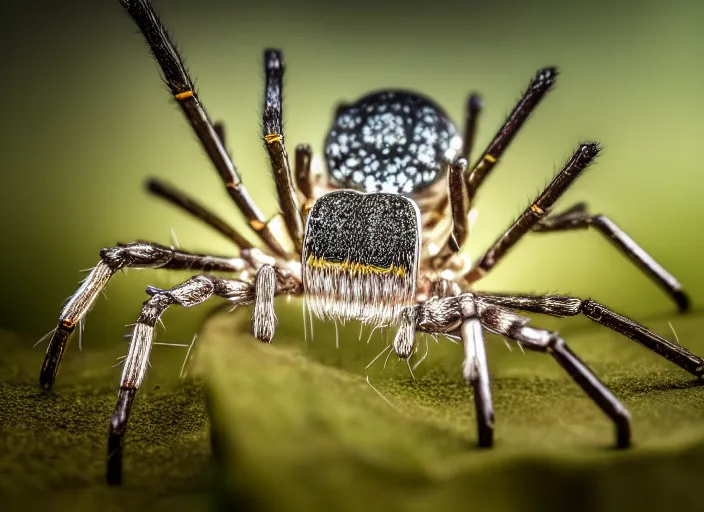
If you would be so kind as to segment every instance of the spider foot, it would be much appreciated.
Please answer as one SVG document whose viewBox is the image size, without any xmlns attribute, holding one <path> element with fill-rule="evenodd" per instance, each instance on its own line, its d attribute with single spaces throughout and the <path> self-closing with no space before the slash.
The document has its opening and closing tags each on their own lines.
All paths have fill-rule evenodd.
<svg viewBox="0 0 704 512">
<path fill-rule="evenodd" d="M 111 420 L 108 443 L 107 477 L 107 483 L 112 486 L 120 485 L 122 481 L 123 451 L 124 445 L 124 434 L 126 430 L 130 409 L 136 393 L 136 389 L 122 387 L 119 391 L 117 402 Z"/>
</svg>

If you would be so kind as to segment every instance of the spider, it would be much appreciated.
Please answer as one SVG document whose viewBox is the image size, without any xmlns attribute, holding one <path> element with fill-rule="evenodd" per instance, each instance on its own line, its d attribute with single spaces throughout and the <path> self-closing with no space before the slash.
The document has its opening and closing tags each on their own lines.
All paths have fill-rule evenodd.
<svg viewBox="0 0 704 512">
<path fill-rule="evenodd" d="M 690 303 L 680 283 L 607 216 L 590 214 L 583 203 L 553 214 L 553 205 L 601 152 L 598 143 L 583 142 L 542 192 L 480 258 L 472 263 L 461 250 L 469 234 L 469 207 L 480 187 L 536 106 L 556 82 L 556 68 L 540 69 L 487 148 L 472 166 L 468 165 L 482 105 L 479 95 L 471 94 L 466 105 L 466 126 L 462 136 L 447 114 L 430 99 L 410 91 L 384 89 L 338 107 L 325 143 L 326 177 L 311 173 L 312 150 L 306 144 L 296 147 L 292 173 L 282 130 L 282 81 L 284 70 L 282 52 L 271 49 L 264 52 L 265 87 L 262 138 L 269 157 L 285 231 L 277 233 L 252 201 L 225 147 L 224 126 L 210 120 L 177 51 L 148 0 L 120 0 L 141 31 L 162 71 L 162 76 L 224 182 L 226 190 L 261 243 L 260 248 L 197 201 L 168 184 L 152 178 L 147 190 L 199 218 L 240 247 L 238 257 L 224 257 L 196 254 L 142 240 L 100 250 L 100 260 L 62 310 L 41 367 L 40 384 L 47 389 L 53 385 L 68 339 L 114 274 L 127 267 L 195 270 L 205 272 L 169 289 L 147 288 L 148 295 L 134 328 L 109 429 L 107 480 L 112 485 L 121 483 L 123 447 L 131 406 L 146 373 L 157 321 L 169 306 L 193 307 L 216 295 L 236 306 L 253 305 L 252 334 L 261 341 L 272 342 L 275 328 L 274 298 L 280 295 L 300 296 L 318 318 L 339 321 L 354 319 L 373 325 L 398 326 L 392 348 L 401 359 L 414 353 L 415 332 L 456 335 L 464 346 L 463 377 L 474 393 L 479 446 L 492 446 L 494 418 L 483 332 L 498 334 L 529 349 L 550 354 L 615 424 L 617 448 L 629 447 L 631 435 L 629 412 L 557 333 L 533 327 L 519 311 L 563 317 L 582 314 L 652 350 L 699 378 L 704 374 L 704 360 L 596 301 L 568 296 L 482 293 L 473 284 L 494 268 L 525 235 L 594 228 L 667 292 L 682 312 Z M 234 278 L 217 277 L 210 272 L 228 273 Z"/>
</svg>

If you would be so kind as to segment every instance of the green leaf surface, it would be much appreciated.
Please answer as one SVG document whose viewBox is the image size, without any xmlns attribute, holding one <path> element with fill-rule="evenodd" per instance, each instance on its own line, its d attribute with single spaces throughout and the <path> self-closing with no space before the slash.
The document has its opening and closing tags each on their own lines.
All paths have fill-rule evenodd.
<svg viewBox="0 0 704 512">
<path fill-rule="evenodd" d="M 250 337 L 235 334 L 247 324 L 233 327 L 232 318 L 216 318 L 209 326 L 200 361 L 208 379 L 212 421 L 231 499 L 264 510 L 453 510 L 481 506 L 496 510 L 540 510 L 559 508 L 574 510 L 672 509 L 674 505 L 702 507 L 698 490 L 704 462 L 704 387 L 684 371 L 616 333 L 580 320 L 554 322 L 537 316 L 533 325 L 559 326 L 572 349 L 583 357 L 632 411 L 635 446 L 629 450 L 613 450 L 614 428 L 608 420 L 549 355 L 508 350 L 500 338 L 492 336 L 487 339 L 496 417 L 495 448 L 488 450 L 475 448 L 476 427 L 472 395 L 460 376 L 462 348 L 445 340 L 429 341 L 428 355 L 411 377 L 408 367 L 391 355 L 385 369 L 383 356 L 365 372 L 366 365 L 385 348 L 394 332 L 384 333 L 365 343 L 369 331 L 360 334 L 359 323 L 339 327 L 339 338 L 333 325 L 315 322 L 313 341 L 295 340 L 301 329 L 299 304 L 279 308 L 282 317 L 273 346 L 252 342 Z M 672 323 L 681 341 L 692 350 L 704 354 L 701 316 L 672 317 Z M 661 335 L 674 337 L 666 320 L 650 322 Z M 418 336 L 419 358 L 425 353 L 425 337 Z"/>
<path fill-rule="evenodd" d="M 184 354 L 155 348 L 155 364 L 139 394 L 133 409 L 126 446 L 127 485 L 117 490 L 105 485 L 105 466 L 109 420 L 115 403 L 121 368 L 111 368 L 117 356 L 126 354 L 126 343 L 99 349 L 85 345 L 83 351 L 69 350 L 53 390 L 48 392 L 39 387 L 38 376 L 44 351 L 42 347 L 31 348 L 32 344 L 0 331 L 0 345 L 3 349 L 0 358 L 0 510 L 49 510 L 53 511 L 98 510 L 108 512 L 127 510 L 174 511 L 204 508 L 210 504 L 211 464 L 208 421 L 200 387 L 179 381 L 178 370 Z"/>
<path fill-rule="evenodd" d="M 449 510 L 488 507 L 492 510 L 598 510 L 700 508 L 699 488 L 704 460 L 704 387 L 679 368 L 617 334 L 581 319 L 557 320 L 536 316 L 532 325 L 559 329 L 572 348 L 599 374 L 633 413 L 634 447 L 627 451 L 613 450 L 613 426 L 548 355 L 522 352 L 514 343 L 510 352 L 499 337 L 487 338 L 496 416 L 496 446 L 489 451 L 475 448 L 476 431 L 472 395 L 460 377 L 462 347 L 441 338 L 438 343 L 427 337 L 428 353 L 411 378 L 407 365 L 391 355 L 384 369 L 385 352 L 366 372 L 365 368 L 392 340 L 393 332 L 376 331 L 368 343 L 369 327 L 360 334 L 359 323 L 339 327 L 315 321 L 312 341 L 309 325 L 305 342 L 299 301 L 278 301 L 278 332 L 272 346 L 255 341 L 249 334 L 249 310 L 213 317 L 201 335 L 189 371 L 205 383 L 205 399 L 200 386 L 178 378 L 186 349 L 156 346 L 147 378 L 137 396 L 127 436 L 124 487 L 110 490 L 104 483 L 107 428 L 116 395 L 120 369 L 111 367 L 127 346 L 70 348 L 53 392 L 44 392 L 36 382 L 44 350 L 5 334 L 0 357 L 0 491 L 4 510 L 189 510 L 224 506 L 260 510 Z M 682 344 L 703 355 L 702 315 L 681 316 L 671 315 L 647 323 L 661 334 L 673 340 L 669 318 Z M 209 423 L 213 423 L 216 465 L 212 464 Z M 425 354 L 426 337 L 420 335 L 416 362 Z"/>
</svg>

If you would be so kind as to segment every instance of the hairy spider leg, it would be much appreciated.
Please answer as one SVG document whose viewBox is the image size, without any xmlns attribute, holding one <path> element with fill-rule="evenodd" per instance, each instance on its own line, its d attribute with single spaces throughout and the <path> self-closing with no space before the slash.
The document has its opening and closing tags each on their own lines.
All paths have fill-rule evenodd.
<svg viewBox="0 0 704 512">
<path fill-rule="evenodd" d="M 491 447 L 493 443 L 494 413 L 489 378 L 489 374 L 481 320 L 472 294 L 464 294 L 460 296 L 442 299 L 435 297 L 422 304 L 406 307 L 399 316 L 399 326 L 392 345 L 394 351 L 399 358 L 408 359 L 413 353 L 415 345 L 415 336 L 417 329 L 434 335 L 439 333 L 456 334 L 458 330 L 463 343 L 464 352 L 463 369 L 463 376 L 466 382 L 473 390 L 477 418 L 478 442 L 479 447 Z"/>
<path fill-rule="evenodd" d="M 463 319 L 460 331 L 464 349 L 463 376 L 468 385 L 473 388 L 478 432 L 478 446 L 483 447 L 491 447 L 493 443 L 494 417 L 493 406 L 489 378 L 489 373 L 483 334 L 483 329 L 476 305 L 473 300 L 466 300 L 461 302 L 461 314 Z"/>
<path fill-rule="evenodd" d="M 271 163 L 272 172 L 275 182 L 279 206 L 288 233 L 293 243 L 296 254 L 300 255 L 302 251 L 303 225 L 298 199 L 296 194 L 287 151 L 284 143 L 282 111 L 282 104 L 284 64 L 282 52 L 278 50 L 270 49 L 264 53 L 266 83 L 263 114 L 262 135 Z"/>
<path fill-rule="evenodd" d="M 596 142 L 582 143 L 574 154 L 564 165 L 560 171 L 537 198 L 512 224 L 494 243 L 474 265 L 472 269 L 464 276 L 465 281 L 469 283 L 476 281 L 492 269 L 511 248 L 544 217 L 555 202 L 567 189 L 586 169 L 598 154 L 600 149 Z"/>
<path fill-rule="evenodd" d="M 557 76 L 557 70 L 551 67 L 539 70 L 501 127 L 475 164 L 463 172 L 463 183 L 457 183 L 450 172 L 449 179 L 449 199 L 453 222 L 453 228 L 440 250 L 431 260 L 431 266 L 436 269 L 443 268 L 452 256 L 461 250 L 468 236 L 467 219 L 472 202 L 480 185 L 499 160 L 530 115 L 553 85 Z M 465 128 L 462 155 L 469 161 L 475 137 L 477 120 L 481 110 L 481 98 L 476 94 L 471 94 L 467 102 Z M 443 212 L 448 202 L 442 201 L 437 207 L 439 212 Z"/>
<path fill-rule="evenodd" d="M 304 201 L 301 207 L 301 215 L 305 218 L 312 207 L 312 203 L 316 200 L 314 187 L 315 185 L 311 167 L 312 155 L 312 150 L 309 144 L 300 144 L 295 148 L 294 171 L 297 188 L 304 197 Z"/>
<path fill-rule="evenodd" d="M 280 257 L 287 257 L 287 252 L 281 245 L 269 228 L 263 216 L 249 195 L 233 162 L 226 150 L 220 137 L 198 97 L 191 79 L 180 57 L 165 28 L 148 0 L 120 0 L 123 5 L 141 31 L 154 57 L 160 66 L 164 80 L 193 128 L 222 179 L 230 196 L 247 219 L 250 226 L 271 252 Z"/>
<path fill-rule="evenodd" d="M 241 249 L 252 249 L 253 246 L 239 231 L 206 207 L 179 189 L 163 181 L 155 178 L 152 178 L 147 181 L 147 190 L 152 194 L 163 199 L 172 204 L 189 213 L 209 226 L 224 236 Z"/>
<path fill-rule="evenodd" d="M 110 423 L 107 452 L 106 478 L 109 485 L 119 485 L 122 481 L 124 438 L 132 405 L 136 394 L 146 374 L 151 350 L 154 340 L 156 323 L 169 306 L 176 304 L 186 307 L 197 305 L 214 295 L 229 299 L 234 306 L 250 303 L 253 299 L 253 290 L 249 283 L 228 280 L 207 276 L 196 276 L 168 290 L 152 291 L 152 297 L 144 303 L 133 332 L 128 353 L 124 366 L 117 399 Z"/>
<path fill-rule="evenodd" d="M 100 250 L 100 260 L 63 308 L 60 314 L 57 326 L 49 343 L 40 373 L 40 385 L 49 390 L 54 384 L 62 358 L 70 336 L 76 327 L 85 317 L 92 307 L 97 297 L 107 285 L 111 277 L 118 271 L 125 268 L 159 268 L 175 270 L 196 270 L 240 273 L 250 266 L 249 262 L 241 258 L 229 258 L 190 253 L 150 242 L 135 242 L 105 249 Z"/>
<path fill-rule="evenodd" d="M 481 98 L 478 93 L 471 93 L 467 100 L 465 110 L 465 123 L 460 156 L 469 162 L 471 161 L 471 155 L 475 145 L 478 120 L 483 107 Z M 437 204 L 435 208 L 435 215 L 432 215 L 430 221 L 425 225 L 429 229 L 433 229 L 443 217 L 443 213 L 446 209 L 450 200 L 449 195 L 443 197 Z M 464 181 L 467 170 L 465 169 L 462 179 Z M 453 185 L 450 185 L 450 193 L 452 193 Z M 462 189 L 466 188 L 463 182 Z M 469 205 L 465 206 L 468 210 Z"/>
<path fill-rule="evenodd" d="M 505 294 L 488 294 L 482 293 L 478 295 L 478 300 L 494 305 L 517 310 L 545 314 L 557 317 L 568 317 L 582 314 L 597 323 L 605 326 L 625 336 L 660 355 L 693 375 L 700 377 L 704 376 L 704 360 L 680 345 L 667 340 L 638 323 L 617 313 L 609 308 L 593 300 L 583 300 L 575 297 L 556 295 Z"/>
<path fill-rule="evenodd" d="M 463 137 L 463 145 L 460 155 L 468 161 L 471 161 L 471 155 L 475 145 L 478 122 L 483 107 L 481 97 L 478 93 L 474 92 L 469 95 L 466 103 L 465 114 L 465 127 Z"/>
<path fill-rule="evenodd" d="M 414 319 L 412 329 L 433 334 L 453 334 L 459 329 L 463 341 L 465 356 L 462 373 L 474 391 L 479 433 L 478 442 L 480 446 L 492 446 L 494 420 L 486 358 L 481 330 L 474 321 L 478 320 L 484 330 L 518 342 L 522 346 L 532 350 L 550 353 L 574 380 L 614 423 L 616 428 L 616 445 L 620 448 L 629 447 L 631 433 L 629 413 L 621 403 L 582 361 L 573 353 L 556 333 L 527 326 L 530 319 L 519 315 L 501 306 L 495 305 L 470 292 L 455 297 L 433 298 L 414 307 L 416 312 L 408 316 Z M 401 336 L 409 336 L 408 330 Z"/>
<path fill-rule="evenodd" d="M 122 481 L 124 437 L 132 404 L 147 371 L 150 353 L 154 342 L 156 323 L 167 309 L 173 305 L 191 307 L 202 303 L 214 296 L 227 299 L 232 307 L 253 304 L 252 333 L 261 341 L 270 342 L 273 337 L 276 321 L 273 304 L 275 296 L 281 294 L 300 294 L 300 282 L 287 273 L 279 274 L 271 265 L 264 265 L 258 271 L 254 285 L 243 281 L 225 279 L 206 275 L 195 276 L 180 284 L 167 290 L 148 288 L 148 293 L 152 296 L 144 304 L 134 328 L 128 354 L 125 362 L 118 395 L 109 430 L 106 479 L 110 485 L 119 485 Z"/>
<path fill-rule="evenodd" d="M 464 277 L 465 282 L 470 283 L 477 281 L 493 268 L 523 236 L 532 231 L 557 231 L 594 226 L 671 296 L 681 311 L 686 311 L 689 306 L 689 300 L 679 281 L 659 264 L 631 238 L 606 216 L 589 216 L 580 204 L 554 216 L 548 216 L 550 209 L 569 187 L 587 168 L 601 150 L 596 143 L 584 143 L 534 202 L 530 205 L 481 257 Z"/>
<path fill-rule="evenodd" d="M 463 181 L 466 170 L 469 162 L 464 158 L 457 158 L 451 163 L 448 175 L 448 184 L 450 205 L 452 220 L 452 228 L 445 243 L 441 247 L 437 254 L 432 257 L 431 262 L 432 268 L 441 269 L 447 262 L 451 256 L 459 252 L 462 243 L 466 240 L 469 228 L 468 219 L 469 202 Z"/>
<path fill-rule="evenodd" d="M 557 69 L 552 66 L 538 71 L 526 90 L 488 146 L 477 161 L 468 172 L 465 177 L 465 182 L 470 202 L 471 202 L 481 184 L 499 160 L 530 115 L 553 85 L 558 74 Z"/>
<path fill-rule="evenodd" d="M 589 214 L 585 203 L 579 203 L 559 214 L 554 214 L 542 220 L 532 228 L 534 232 L 542 233 L 580 229 L 594 228 L 600 233 L 620 251 L 624 254 L 669 295 L 673 298 L 681 312 L 687 311 L 690 305 L 690 301 L 681 284 L 676 278 L 655 260 L 615 223 L 609 217 L 600 214 L 594 215 Z"/>
<path fill-rule="evenodd" d="M 572 352 L 565 342 L 557 333 L 528 326 L 529 319 L 518 315 L 506 309 L 497 306 L 479 307 L 481 321 L 486 330 L 518 342 L 524 347 L 536 351 L 550 353 L 572 378 L 614 423 L 616 430 L 616 448 L 626 448 L 630 446 L 631 438 L 631 426 L 630 415 L 628 411 L 609 389 L 577 355 Z"/>
</svg>

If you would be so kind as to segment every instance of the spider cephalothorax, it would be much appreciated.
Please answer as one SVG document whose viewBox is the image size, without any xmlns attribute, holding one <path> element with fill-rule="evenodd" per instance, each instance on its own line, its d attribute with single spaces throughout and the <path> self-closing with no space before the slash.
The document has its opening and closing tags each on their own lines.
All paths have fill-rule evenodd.
<svg viewBox="0 0 704 512">
<path fill-rule="evenodd" d="M 178 53 L 148 0 L 120 0 L 145 37 L 169 87 L 224 182 L 227 191 L 248 222 L 261 247 L 186 194 L 158 180 L 149 180 L 149 191 L 188 211 L 232 241 L 240 251 L 234 258 L 196 254 L 149 242 L 135 242 L 101 250 L 98 264 L 64 307 L 47 349 L 39 380 L 46 389 L 53 385 L 68 339 L 113 275 L 127 267 L 193 270 L 205 272 L 167 290 L 151 287 L 134 328 L 109 433 L 107 478 L 112 485 L 121 482 L 123 442 L 132 403 L 146 373 L 157 321 L 172 304 L 189 308 L 217 295 L 235 306 L 253 305 L 252 334 L 262 341 L 271 342 L 275 331 L 274 299 L 278 295 L 304 296 L 313 313 L 324 319 L 351 320 L 398 326 L 392 350 L 403 359 L 415 352 L 415 332 L 451 333 L 461 338 L 464 346 L 463 376 L 474 391 L 479 445 L 490 446 L 493 441 L 493 412 L 483 332 L 496 333 L 529 349 L 549 353 L 615 423 L 617 447 L 630 444 L 630 416 L 623 406 L 556 333 L 532 327 L 520 311 L 564 317 L 581 314 L 638 342 L 697 376 L 704 376 L 704 360 L 595 301 L 557 295 L 493 294 L 477 291 L 473 286 L 526 235 L 593 227 L 623 252 L 671 296 L 682 312 L 689 307 L 680 283 L 605 215 L 590 215 L 582 202 L 560 213 L 551 213 L 553 205 L 600 152 L 597 143 L 582 143 L 543 191 L 479 259 L 469 263 L 460 252 L 468 234 L 467 221 L 471 200 L 537 104 L 551 87 L 557 75 L 555 68 L 540 69 L 509 116 L 474 165 L 468 166 L 481 101 L 473 93 L 467 102 L 464 136 L 460 139 L 449 117 L 431 101 L 414 93 L 392 90 L 373 93 L 351 105 L 338 108 L 325 148 L 330 180 L 321 184 L 310 173 L 311 147 L 297 146 L 292 174 L 282 128 L 282 96 L 283 58 L 279 50 L 267 50 L 264 57 L 266 82 L 263 115 L 263 140 L 269 156 L 288 241 L 269 224 L 251 199 L 225 147 L 223 126 L 210 121 Z M 437 236 L 427 234 L 444 221 L 449 228 Z M 230 278 L 216 277 L 211 272 L 229 273 Z"/>
</svg>

